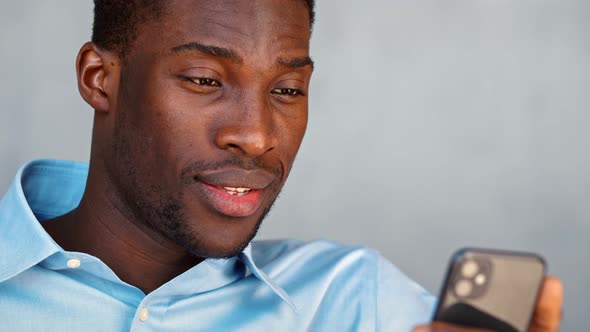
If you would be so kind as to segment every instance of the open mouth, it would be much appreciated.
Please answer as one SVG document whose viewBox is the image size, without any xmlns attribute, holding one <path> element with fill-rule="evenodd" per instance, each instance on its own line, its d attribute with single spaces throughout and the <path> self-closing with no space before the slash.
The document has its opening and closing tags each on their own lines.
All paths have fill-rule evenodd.
<svg viewBox="0 0 590 332">
<path fill-rule="evenodd" d="M 246 217 L 254 214 L 260 207 L 262 203 L 262 190 L 243 186 L 236 187 L 213 185 L 201 182 L 200 187 L 208 204 L 215 210 L 221 214 L 233 217 Z"/>
<path fill-rule="evenodd" d="M 210 208 L 224 215 L 234 217 L 246 217 L 255 214 L 261 207 L 263 203 L 263 192 L 268 192 L 267 188 L 277 179 L 273 174 L 261 169 L 257 169 L 249 170 L 237 168 L 226 168 L 207 172 L 203 172 L 194 176 L 194 183 L 198 185 L 196 187 L 201 192 L 201 196 Z"/>
</svg>

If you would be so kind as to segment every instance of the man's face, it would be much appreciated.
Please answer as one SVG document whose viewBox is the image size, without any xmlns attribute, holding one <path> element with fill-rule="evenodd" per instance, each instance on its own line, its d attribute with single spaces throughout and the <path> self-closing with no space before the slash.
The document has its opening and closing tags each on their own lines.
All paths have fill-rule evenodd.
<svg viewBox="0 0 590 332">
<path fill-rule="evenodd" d="M 236 255 L 252 239 L 262 219 L 276 198 L 288 175 L 303 137 L 307 122 L 308 88 L 312 70 L 309 60 L 309 19 L 306 4 L 301 0 L 227 0 L 205 1 L 176 0 L 167 2 L 166 14 L 159 20 L 142 25 L 122 68 L 118 98 L 110 123 L 113 140 L 106 167 L 116 188 L 135 216 L 146 225 L 200 257 L 222 257 Z"/>
</svg>

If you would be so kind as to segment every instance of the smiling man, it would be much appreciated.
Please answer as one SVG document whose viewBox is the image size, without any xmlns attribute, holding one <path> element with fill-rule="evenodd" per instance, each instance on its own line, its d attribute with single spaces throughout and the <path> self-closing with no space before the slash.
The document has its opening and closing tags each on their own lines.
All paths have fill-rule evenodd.
<svg viewBox="0 0 590 332">
<path fill-rule="evenodd" d="M 314 16 L 312 0 L 155 1 L 95 0 L 95 17 L 92 41 L 82 46 L 76 64 L 80 94 L 95 111 L 90 165 L 63 161 L 37 160 L 22 167 L 0 205 L 0 316 L 4 330 L 17 331 L 406 331 L 430 319 L 435 299 L 374 251 L 363 247 L 347 247 L 328 242 L 251 241 L 286 180 L 307 127 L 308 89 L 314 65 L 309 55 L 309 39 Z M 554 318 L 559 309 L 553 298 L 538 310 L 544 324 L 554 324 L 540 331 L 555 331 Z M 446 330 L 446 325 L 430 328 Z"/>
</svg>

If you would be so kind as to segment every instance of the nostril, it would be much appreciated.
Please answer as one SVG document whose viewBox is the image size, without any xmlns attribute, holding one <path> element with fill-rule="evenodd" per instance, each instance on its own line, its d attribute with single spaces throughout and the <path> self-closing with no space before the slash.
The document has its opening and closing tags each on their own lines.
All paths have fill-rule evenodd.
<svg viewBox="0 0 590 332">
<path fill-rule="evenodd" d="M 236 149 L 241 149 L 239 145 L 238 144 L 230 143 L 228 145 L 227 143 L 227 148 Z"/>
</svg>

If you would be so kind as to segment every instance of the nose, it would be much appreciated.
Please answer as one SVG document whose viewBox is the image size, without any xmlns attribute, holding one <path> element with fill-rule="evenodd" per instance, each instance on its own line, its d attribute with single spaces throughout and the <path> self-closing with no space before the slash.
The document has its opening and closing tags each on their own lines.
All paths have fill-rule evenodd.
<svg viewBox="0 0 590 332">
<path fill-rule="evenodd" d="M 237 101 L 236 106 L 232 110 L 228 112 L 222 123 L 217 129 L 215 135 L 215 144 L 220 148 L 250 158 L 258 157 L 270 151 L 276 147 L 278 141 L 274 129 L 272 110 L 262 98 L 259 100 Z"/>
</svg>

